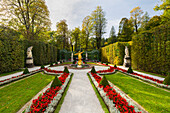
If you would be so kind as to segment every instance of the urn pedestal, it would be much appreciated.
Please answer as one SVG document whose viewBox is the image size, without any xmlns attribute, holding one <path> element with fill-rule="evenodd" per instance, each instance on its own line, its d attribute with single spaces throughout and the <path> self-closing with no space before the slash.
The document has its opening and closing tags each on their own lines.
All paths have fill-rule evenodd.
<svg viewBox="0 0 170 113">
<path fill-rule="evenodd" d="M 124 58 L 124 62 L 123 66 L 126 67 L 130 67 L 131 65 L 131 58 L 130 57 L 126 57 Z"/>
<path fill-rule="evenodd" d="M 26 67 L 30 68 L 34 66 L 33 62 L 33 58 L 27 58 L 26 61 Z"/>
</svg>

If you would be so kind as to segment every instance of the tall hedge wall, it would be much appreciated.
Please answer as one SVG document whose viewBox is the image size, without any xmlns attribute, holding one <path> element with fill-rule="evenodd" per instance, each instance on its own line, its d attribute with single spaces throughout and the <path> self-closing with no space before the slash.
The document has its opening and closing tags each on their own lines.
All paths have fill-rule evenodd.
<svg viewBox="0 0 170 113">
<path fill-rule="evenodd" d="M 111 44 L 102 48 L 101 51 L 101 61 L 103 62 L 107 62 L 118 65 L 122 65 L 123 63 L 123 61 L 125 53 L 125 46 L 128 46 L 129 50 L 129 54 L 130 53 L 131 47 L 132 42 L 117 42 L 112 44 Z"/>
<path fill-rule="evenodd" d="M 136 69 L 153 72 L 167 75 L 166 74 L 170 73 L 170 34 L 170 23 L 168 24 L 159 26 L 155 28 L 150 30 L 151 31 L 146 31 L 139 34 L 134 37 L 133 36 L 132 42 L 133 40 L 132 51 L 132 65 L 134 69 Z"/>
<path fill-rule="evenodd" d="M 16 70 L 25 66 L 26 59 L 27 55 L 26 56 L 27 49 L 28 47 L 33 46 L 33 50 L 32 50 L 34 62 L 34 65 L 37 65 L 48 64 L 52 62 L 56 62 L 57 60 L 57 50 L 56 46 L 51 45 L 40 41 L 30 41 L 26 40 L 22 41 L 14 40 L 15 39 L 4 38 L 0 37 L 0 73 L 8 72 Z"/>
</svg>

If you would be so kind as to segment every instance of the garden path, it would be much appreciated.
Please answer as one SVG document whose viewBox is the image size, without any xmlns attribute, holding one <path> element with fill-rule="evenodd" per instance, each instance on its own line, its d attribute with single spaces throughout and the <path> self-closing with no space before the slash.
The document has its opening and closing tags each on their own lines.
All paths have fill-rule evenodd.
<svg viewBox="0 0 170 113">
<path fill-rule="evenodd" d="M 70 85 L 66 95 L 63 103 L 60 110 L 60 113 L 104 113 L 104 112 L 96 95 L 91 84 L 87 75 L 87 72 L 91 70 L 89 69 L 79 70 L 69 69 L 70 72 L 74 73 L 74 75 L 72 79 L 72 81 Z M 99 66 L 95 66 L 95 69 L 98 70 L 108 69 L 108 67 Z M 59 70 L 63 70 L 65 68 L 62 66 L 58 66 L 60 67 L 52 67 L 51 69 Z"/>
<path fill-rule="evenodd" d="M 0 77 L 0 80 L 8 79 L 9 78 L 20 75 L 24 72 L 22 71 L 20 72 L 19 72 L 5 76 Z M 33 71 L 41 68 L 39 67 L 41 66 L 36 66 L 32 68 L 28 68 L 29 71 Z M 46 67 L 50 66 L 48 65 L 46 66 L 44 67 Z"/>
<path fill-rule="evenodd" d="M 147 76 L 152 77 L 159 80 L 164 80 L 164 78 L 156 76 L 149 74 L 144 73 L 137 71 L 132 70 L 136 73 L 141 74 Z M 128 70 L 128 68 L 122 66 L 118 66 L 118 67 L 123 69 Z"/>
</svg>

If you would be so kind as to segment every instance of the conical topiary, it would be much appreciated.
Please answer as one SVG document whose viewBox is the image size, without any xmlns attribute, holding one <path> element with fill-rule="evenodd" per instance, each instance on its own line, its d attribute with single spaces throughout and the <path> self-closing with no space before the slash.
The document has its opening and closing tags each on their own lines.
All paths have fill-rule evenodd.
<svg viewBox="0 0 170 113">
<path fill-rule="evenodd" d="M 44 69 L 45 68 L 44 65 L 41 65 L 41 69 Z"/>
<path fill-rule="evenodd" d="M 57 65 L 58 63 L 59 62 L 54 63 Z"/>
<path fill-rule="evenodd" d="M 167 75 L 163 82 L 163 84 L 168 85 L 170 85 L 170 75 Z"/>
<path fill-rule="evenodd" d="M 133 73 L 133 71 L 131 67 L 132 66 L 130 66 L 127 72 L 129 73 Z"/>
<path fill-rule="evenodd" d="M 62 84 L 60 80 L 59 80 L 57 76 L 55 76 L 55 80 L 54 78 L 52 85 L 51 83 L 51 88 L 54 87 L 55 88 L 57 86 L 61 86 Z"/>
<path fill-rule="evenodd" d="M 69 73 L 69 71 L 66 65 L 64 68 L 64 73 Z"/>
<path fill-rule="evenodd" d="M 50 66 L 53 66 L 53 63 L 50 63 Z"/>
<path fill-rule="evenodd" d="M 114 67 L 117 68 L 117 67 L 115 63 Z"/>
<path fill-rule="evenodd" d="M 91 73 L 96 73 L 96 71 L 94 67 L 94 65 L 91 70 Z"/>
<path fill-rule="evenodd" d="M 29 71 L 27 67 L 26 67 L 23 73 L 24 74 L 30 73 L 29 72 Z"/>
<path fill-rule="evenodd" d="M 106 65 L 108 65 L 108 62 L 106 62 Z"/>
<path fill-rule="evenodd" d="M 105 76 L 105 74 L 100 82 L 100 85 L 103 85 L 105 88 L 108 84 L 109 86 L 109 84 Z"/>
</svg>

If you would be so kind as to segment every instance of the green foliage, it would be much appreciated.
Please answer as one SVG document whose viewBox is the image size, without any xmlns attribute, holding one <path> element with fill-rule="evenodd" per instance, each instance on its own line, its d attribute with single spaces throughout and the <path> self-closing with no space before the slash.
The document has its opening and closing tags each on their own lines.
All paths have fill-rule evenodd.
<svg viewBox="0 0 170 113">
<path fill-rule="evenodd" d="M 66 65 L 64 68 L 64 73 L 69 73 L 69 71 Z"/>
<path fill-rule="evenodd" d="M 101 61 L 104 62 L 108 62 L 112 64 L 121 65 L 123 64 L 123 60 L 125 53 L 125 46 L 128 46 L 129 52 L 130 54 L 131 52 L 130 53 L 131 49 L 131 42 L 118 42 L 111 44 L 102 48 L 101 51 Z"/>
<path fill-rule="evenodd" d="M 117 67 L 115 63 L 114 67 L 117 68 Z"/>
<path fill-rule="evenodd" d="M 127 72 L 128 73 L 133 73 L 133 71 L 131 67 L 132 66 L 130 66 Z"/>
<path fill-rule="evenodd" d="M 44 65 L 41 65 L 41 69 L 44 69 L 45 68 Z"/>
<path fill-rule="evenodd" d="M 26 67 L 24 71 L 23 70 L 23 74 L 27 74 L 30 73 L 27 67 Z"/>
<path fill-rule="evenodd" d="M 106 62 L 106 65 L 108 65 L 108 62 Z"/>
<path fill-rule="evenodd" d="M 105 88 L 108 84 L 109 86 L 109 84 L 105 76 L 105 74 L 100 82 L 100 85 L 103 85 Z"/>
<path fill-rule="evenodd" d="M 73 63 L 74 65 L 76 62 L 76 60 L 74 60 Z"/>
<path fill-rule="evenodd" d="M 50 66 L 53 66 L 53 63 L 50 63 Z"/>
<path fill-rule="evenodd" d="M 95 67 L 93 66 L 91 70 L 91 73 L 96 73 Z"/>
<path fill-rule="evenodd" d="M 168 85 L 170 85 L 170 75 L 166 75 L 168 76 L 164 79 L 163 84 Z"/>
<path fill-rule="evenodd" d="M 134 36 L 132 40 L 133 42 L 131 56 L 133 69 L 142 70 L 148 72 L 159 73 L 157 74 L 167 75 L 169 71 L 170 63 L 170 46 L 169 31 L 170 27 L 168 23 L 167 24 L 158 26 L 146 31 L 140 33 Z"/>
<path fill-rule="evenodd" d="M 58 63 L 59 62 L 54 63 L 57 65 Z"/>
<path fill-rule="evenodd" d="M 59 80 L 57 76 L 55 76 L 55 80 L 54 78 L 52 85 L 51 83 L 51 88 L 54 87 L 54 88 L 58 86 L 62 86 L 62 84 L 60 80 Z"/>
</svg>

